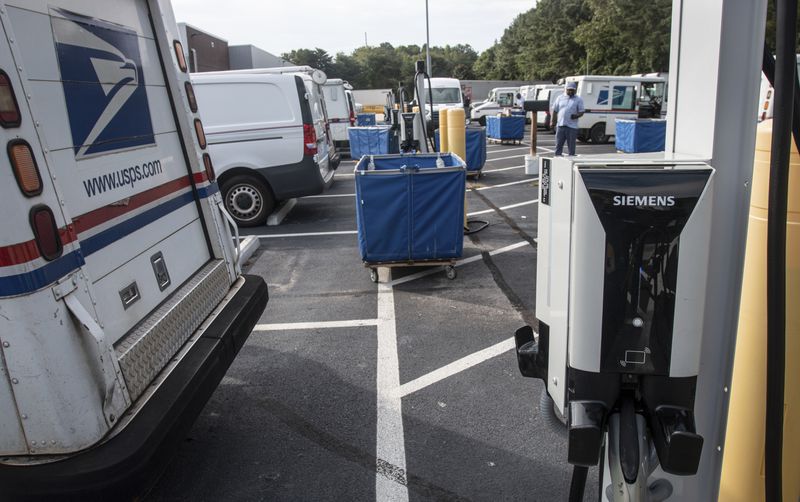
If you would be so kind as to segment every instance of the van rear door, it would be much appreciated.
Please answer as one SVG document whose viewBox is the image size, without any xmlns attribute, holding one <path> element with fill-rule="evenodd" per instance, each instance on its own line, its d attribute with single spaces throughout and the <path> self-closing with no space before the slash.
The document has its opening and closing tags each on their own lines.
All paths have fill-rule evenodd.
<svg viewBox="0 0 800 502">
<path fill-rule="evenodd" d="M 6 3 L 10 26 L 22 61 L 17 60 L 42 143 L 48 151 L 47 166 L 58 190 L 66 220 L 71 221 L 94 291 L 95 312 L 109 342 L 115 343 L 212 258 L 197 201 L 217 187 L 197 188 L 194 184 L 205 181 L 204 175 L 192 173 L 164 74 L 146 1 L 112 0 L 85 3 L 93 16 L 83 15 L 72 0 L 68 11 L 64 1 L 33 2 L 17 0 Z"/>
</svg>

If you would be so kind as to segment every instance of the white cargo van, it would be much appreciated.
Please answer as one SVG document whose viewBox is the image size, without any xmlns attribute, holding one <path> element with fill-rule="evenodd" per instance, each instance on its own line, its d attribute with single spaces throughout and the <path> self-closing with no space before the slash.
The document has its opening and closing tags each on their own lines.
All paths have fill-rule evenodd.
<svg viewBox="0 0 800 502">
<path fill-rule="evenodd" d="M 667 80 L 660 76 L 608 76 L 591 75 L 566 77 L 566 82 L 577 82 L 577 94 L 583 98 L 586 112 L 578 121 L 579 131 L 578 139 L 583 142 L 606 143 L 615 133 L 615 118 L 638 118 L 643 104 L 647 104 L 647 115 L 651 117 L 654 103 L 658 105 L 657 115 L 665 118 L 667 109 L 666 102 L 666 95 Z"/>
<path fill-rule="evenodd" d="M 551 84 L 546 84 L 539 86 L 534 90 L 533 100 L 549 101 L 548 111 L 537 114 L 537 126 L 542 127 L 549 131 L 555 129 L 551 127 L 551 118 L 550 111 L 553 107 L 556 98 L 562 94 L 564 86 Z"/>
<path fill-rule="evenodd" d="M 226 208 L 240 226 L 247 227 L 263 225 L 277 202 L 297 197 L 319 194 L 332 179 L 333 172 L 318 164 L 318 143 L 309 101 L 303 79 L 297 75 L 245 73 L 238 71 L 191 74 L 198 104 L 203 110 L 203 118 L 210 152 L 214 161 L 220 187 Z"/>
<path fill-rule="evenodd" d="M 340 157 L 333 144 L 327 110 L 322 88 L 327 80 L 325 73 L 309 66 L 292 66 L 290 67 L 262 68 L 239 70 L 234 71 L 249 74 L 290 74 L 300 76 L 303 80 L 307 92 L 317 139 L 317 162 L 323 177 L 327 183 L 332 183 L 333 175 L 340 162 Z M 212 74 L 217 72 L 208 72 L 205 74 Z"/>
<path fill-rule="evenodd" d="M 132 500 L 156 478 L 149 475 L 162 468 L 225 373 L 267 304 L 267 286 L 261 278 L 241 275 L 238 248 L 219 194 L 185 61 L 171 7 L 167 0 L 47 0 L 7 0 L 0 3 L 0 139 L 6 146 L 0 170 L 0 396 L 0 499 Z"/>
<path fill-rule="evenodd" d="M 350 126 L 354 126 L 356 121 L 356 116 L 355 103 L 352 96 L 352 86 L 347 82 L 341 79 L 332 79 L 330 77 L 322 87 L 332 139 L 337 152 L 349 154 L 349 143 L 348 130 Z"/>
<path fill-rule="evenodd" d="M 513 107 L 515 103 L 516 94 L 520 92 L 519 88 L 515 87 L 500 87 L 491 90 L 486 101 L 472 108 L 470 112 L 470 119 L 474 121 L 478 121 L 481 125 L 485 125 L 486 120 L 486 116 L 493 116 L 498 114 L 504 109 Z"/>
<path fill-rule="evenodd" d="M 423 99 L 426 104 L 426 120 L 431 122 L 438 128 L 439 112 L 442 108 L 464 107 L 464 104 L 460 81 L 454 78 L 430 78 L 430 94 L 428 90 L 429 86 L 428 78 L 424 80 L 424 95 Z M 432 109 L 431 111 L 430 99 L 432 97 Z"/>
</svg>

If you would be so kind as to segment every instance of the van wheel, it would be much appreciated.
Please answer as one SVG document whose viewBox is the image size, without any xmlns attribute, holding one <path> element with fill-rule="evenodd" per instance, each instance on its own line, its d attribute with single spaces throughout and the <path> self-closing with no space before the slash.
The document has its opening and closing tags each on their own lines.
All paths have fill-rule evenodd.
<svg viewBox="0 0 800 502">
<path fill-rule="evenodd" d="M 479 125 L 485 127 L 486 125 L 486 118 L 485 116 L 481 116 L 478 120 Z"/>
<path fill-rule="evenodd" d="M 225 207 L 240 227 L 250 227 L 263 225 L 275 206 L 275 200 L 269 187 L 257 177 L 249 175 L 237 175 L 226 180 L 221 186 Z"/>
<path fill-rule="evenodd" d="M 610 137 L 605 134 L 605 123 L 600 123 L 593 125 L 590 131 L 589 136 L 593 144 L 607 143 Z"/>
</svg>

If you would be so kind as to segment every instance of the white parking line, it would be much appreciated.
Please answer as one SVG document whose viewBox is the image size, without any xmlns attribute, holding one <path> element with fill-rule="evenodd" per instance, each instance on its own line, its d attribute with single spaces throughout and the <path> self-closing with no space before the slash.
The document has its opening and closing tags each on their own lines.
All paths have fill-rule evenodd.
<svg viewBox="0 0 800 502">
<path fill-rule="evenodd" d="M 260 235 L 256 235 L 256 237 L 267 239 L 270 238 L 281 238 L 300 237 L 323 236 L 344 235 L 348 235 L 357 234 L 357 230 L 349 230 L 347 231 L 341 231 L 319 232 L 295 233 L 280 234 Z"/>
<path fill-rule="evenodd" d="M 538 203 L 539 199 L 523 202 L 501 207 L 499 209 L 502 211 L 515 208 L 533 204 Z M 495 212 L 495 209 L 488 209 L 486 210 L 479 211 L 468 213 L 467 217 L 468 216 L 473 216 Z"/>
<path fill-rule="evenodd" d="M 467 190 L 480 191 L 491 189 L 510 186 L 525 183 L 529 183 L 533 180 L 527 179 L 523 180 L 501 184 L 480 187 L 478 188 L 471 188 Z"/>
<path fill-rule="evenodd" d="M 391 268 L 380 268 L 379 275 L 377 310 L 378 314 L 377 335 L 377 386 L 376 479 L 376 501 L 408 502 L 405 447 L 402 413 L 402 401 L 399 391 L 400 382 L 393 288 L 391 282 Z"/>
<path fill-rule="evenodd" d="M 516 166 L 503 168 L 493 169 L 486 169 L 482 170 L 482 173 L 497 172 L 512 170 L 520 169 L 526 167 L 523 165 L 519 165 L 521 166 Z"/>
<path fill-rule="evenodd" d="M 405 397 L 424 388 L 436 383 L 488 360 L 504 353 L 515 347 L 515 342 L 513 337 L 477 352 L 469 355 L 402 385 L 399 391 L 401 397 Z"/>
<path fill-rule="evenodd" d="M 522 155 L 516 155 L 503 157 L 497 158 L 488 158 L 486 162 L 512 159 L 523 157 L 526 155 L 524 154 L 520 154 Z"/>
<path fill-rule="evenodd" d="M 524 149 L 529 149 L 529 147 L 527 146 L 522 146 L 520 147 L 509 148 L 503 149 L 496 149 L 488 150 L 487 153 L 488 154 L 498 153 L 512 151 Z"/>
<path fill-rule="evenodd" d="M 335 194 L 323 195 L 305 196 L 301 198 L 303 199 L 326 198 L 345 197 L 355 197 L 355 193 L 350 193 L 346 194 Z"/>
<path fill-rule="evenodd" d="M 396 286 L 405 283 L 424 277 L 438 273 L 442 270 L 438 268 L 431 268 L 431 269 L 418 272 L 392 281 L 392 286 Z M 522 241 L 517 243 L 494 250 L 488 253 L 492 256 L 501 254 L 529 245 L 528 241 Z M 464 265 L 482 260 L 482 256 L 479 254 L 473 256 L 461 259 L 456 262 L 455 266 L 459 267 Z"/>
<path fill-rule="evenodd" d="M 257 324 L 252 331 L 275 331 L 298 330 L 309 330 L 325 328 L 342 328 L 351 327 L 374 326 L 378 326 L 378 319 L 360 319 L 356 320 L 329 321 L 311 322 L 283 323 L 261 324 Z"/>
</svg>

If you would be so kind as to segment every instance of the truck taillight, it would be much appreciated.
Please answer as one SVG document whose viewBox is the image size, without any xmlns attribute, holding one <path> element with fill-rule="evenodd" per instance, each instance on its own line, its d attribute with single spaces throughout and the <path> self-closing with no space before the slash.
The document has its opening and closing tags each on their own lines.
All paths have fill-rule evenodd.
<svg viewBox="0 0 800 502">
<path fill-rule="evenodd" d="M 316 155 L 318 151 L 317 146 L 317 138 L 314 126 L 313 124 L 303 124 L 304 140 L 304 155 Z"/>
<path fill-rule="evenodd" d="M 192 112 L 195 113 L 198 111 L 197 101 L 194 93 L 192 84 L 189 82 L 185 82 L 185 89 L 188 103 Z"/>
<path fill-rule="evenodd" d="M 30 223 L 34 234 L 37 247 L 42 257 L 47 261 L 51 261 L 61 256 L 63 249 L 58 230 L 52 210 L 48 207 L 43 205 L 39 205 L 32 208 L 30 214 Z"/>
<path fill-rule="evenodd" d="M 351 110 L 349 117 L 350 124 L 351 126 L 355 126 L 356 122 L 356 116 L 354 112 L 352 111 Z"/>
<path fill-rule="evenodd" d="M 40 173 L 33 154 L 29 144 L 23 140 L 18 139 L 9 142 L 7 150 L 11 166 L 20 189 L 25 196 L 32 197 L 41 194 L 42 190 L 42 181 Z"/>
<path fill-rule="evenodd" d="M 0 124 L 4 128 L 18 127 L 21 122 L 21 116 L 14 92 L 9 77 L 4 71 L 0 70 Z"/>
<path fill-rule="evenodd" d="M 181 42 L 178 40 L 174 40 L 173 44 L 176 60 L 181 71 L 181 72 L 186 73 L 187 71 L 187 66 L 186 61 Z"/>
<path fill-rule="evenodd" d="M 200 119 L 194 119 L 194 126 L 198 142 L 201 149 L 205 149 L 207 145 L 206 139 L 203 127 Z"/>
<path fill-rule="evenodd" d="M 203 157 L 203 161 L 206 173 L 208 180 L 212 182 L 215 181 L 216 177 L 212 162 L 209 154 L 204 152 Z"/>
</svg>

